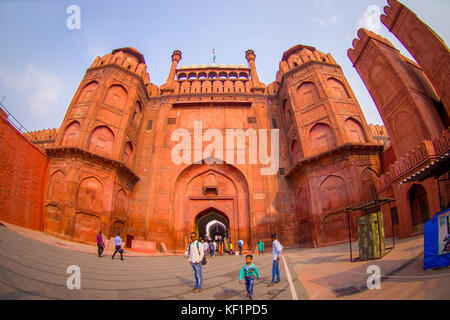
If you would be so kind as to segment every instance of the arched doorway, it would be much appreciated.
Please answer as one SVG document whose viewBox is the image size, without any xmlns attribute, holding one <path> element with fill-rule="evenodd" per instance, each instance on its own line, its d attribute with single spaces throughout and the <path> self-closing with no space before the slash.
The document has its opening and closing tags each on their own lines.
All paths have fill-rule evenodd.
<svg viewBox="0 0 450 320">
<path fill-rule="evenodd" d="M 409 198 L 411 214 L 413 227 L 421 226 L 427 221 L 429 220 L 429 206 L 427 197 L 427 193 L 424 187 L 418 184 L 414 184 L 411 188 L 409 192 Z"/>
<path fill-rule="evenodd" d="M 229 237 L 235 243 L 241 238 L 244 242 L 244 251 L 252 249 L 252 220 L 249 208 L 249 190 L 246 176 L 237 168 L 228 164 L 192 164 L 183 169 L 178 176 L 173 193 L 173 206 L 169 217 L 170 239 L 168 248 L 178 253 L 183 253 L 189 242 L 189 232 L 196 231 L 201 235 L 206 233 L 206 225 L 216 219 L 219 223 L 212 223 L 209 227 L 214 226 L 220 230 L 221 224 L 225 225 Z M 203 216 L 203 229 L 199 231 L 198 223 Z M 224 217 L 225 221 L 216 215 L 207 215 L 213 211 Z"/>
<path fill-rule="evenodd" d="M 210 239 L 215 239 L 216 234 L 217 235 L 222 237 L 222 239 L 230 236 L 229 220 L 226 215 L 222 213 L 215 209 L 208 209 L 198 215 L 195 219 L 195 229 L 200 238 L 202 238 L 206 236 Z"/>
</svg>

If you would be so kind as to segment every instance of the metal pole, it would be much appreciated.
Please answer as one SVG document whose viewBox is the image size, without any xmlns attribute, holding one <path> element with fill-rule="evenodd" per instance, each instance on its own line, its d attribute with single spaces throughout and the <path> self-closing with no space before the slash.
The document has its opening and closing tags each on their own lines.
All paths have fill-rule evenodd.
<svg viewBox="0 0 450 320">
<path fill-rule="evenodd" d="M 379 214 L 379 205 L 377 203 L 377 198 L 375 198 L 375 206 L 377 211 L 376 213 L 378 225 L 379 239 L 379 248 L 380 252 L 379 253 L 379 257 L 381 260 L 382 256 L 382 249 L 381 238 L 380 221 L 378 214 Z"/>
<path fill-rule="evenodd" d="M 346 209 L 347 220 L 348 224 L 349 237 L 350 253 L 350 262 L 354 261 L 353 260 L 352 257 L 352 246 L 351 235 L 351 231 L 349 215 L 349 211 L 350 210 Z"/>
<path fill-rule="evenodd" d="M 440 207 L 441 212 L 444 208 L 443 207 L 443 202 L 441 196 L 440 181 L 439 177 L 436 177 L 437 184 L 438 188 L 438 192 Z"/>
<path fill-rule="evenodd" d="M 391 210 L 390 210 L 391 218 L 391 223 L 392 235 L 393 247 L 395 247 L 395 241 L 394 228 L 394 224 L 392 210 Z M 391 209 L 391 207 L 389 203 L 390 208 Z"/>
</svg>

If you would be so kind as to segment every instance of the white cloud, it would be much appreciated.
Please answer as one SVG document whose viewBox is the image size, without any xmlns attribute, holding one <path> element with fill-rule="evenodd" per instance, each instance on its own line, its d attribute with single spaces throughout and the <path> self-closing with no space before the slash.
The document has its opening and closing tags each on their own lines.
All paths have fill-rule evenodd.
<svg viewBox="0 0 450 320">
<path fill-rule="evenodd" d="M 337 23 L 341 15 L 339 14 L 335 14 L 327 19 L 315 17 L 312 20 L 317 23 L 322 27 L 327 27 L 325 26 L 333 25 Z"/>
<path fill-rule="evenodd" d="M 358 28 L 365 28 L 371 31 L 379 33 L 381 29 L 381 24 L 380 20 L 381 10 L 379 6 L 375 5 L 370 5 L 359 19 L 358 22 Z"/>
<path fill-rule="evenodd" d="M 321 10 L 328 10 L 330 9 L 332 4 L 331 5 L 331 0 L 315 0 L 313 4 L 314 4 L 315 7 Z"/>
<path fill-rule="evenodd" d="M 58 106 L 63 89 L 62 80 L 57 75 L 38 69 L 31 62 L 25 66 L 23 70 L 16 72 L 2 73 L 0 78 L 3 83 L 25 96 L 25 100 L 28 104 L 29 110 L 35 113 L 47 112 Z"/>
<path fill-rule="evenodd" d="M 92 47 L 88 49 L 89 53 L 89 57 L 91 60 L 93 62 L 97 56 L 103 57 L 105 55 L 111 52 L 111 50 L 108 50 L 103 47 Z"/>
</svg>

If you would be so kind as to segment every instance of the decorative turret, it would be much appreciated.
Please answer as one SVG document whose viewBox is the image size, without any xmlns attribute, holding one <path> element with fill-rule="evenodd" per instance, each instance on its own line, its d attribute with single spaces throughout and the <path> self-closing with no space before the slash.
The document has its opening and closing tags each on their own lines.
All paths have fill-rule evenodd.
<svg viewBox="0 0 450 320">
<path fill-rule="evenodd" d="M 245 55 L 250 67 L 251 76 L 252 82 L 252 86 L 251 91 L 257 93 L 264 93 L 266 87 L 263 83 L 259 82 L 259 79 L 257 73 L 255 62 L 255 58 L 256 56 L 253 50 L 250 49 L 245 52 Z"/>
<path fill-rule="evenodd" d="M 157 94 L 157 89 L 155 85 L 151 84 L 143 55 L 136 48 L 127 47 L 117 49 L 102 57 L 97 57 L 86 73 L 69 107 L 55 143 L 55 147 L 76 147 L 96 155 L 123 162 L 129 167 L 133 167 L 133 154 L 138 142 L 138 133 L 141 126 L 146 102 L 150 96 Z"/>
<path fill-rule="evenodd" d="M 175 75 L 178 63 L 181 60 L 182 56 L 182 52 L 179 50 L 174 50 L 172 56 L 171 55 L 172 61 L 172 63 L 170 71 L 167 79 L 165 84 L 163 84 L 160 88 L 162 94 L 173 93 L 174 91 L 174 85 L 173 87 Z"/>
</svg>

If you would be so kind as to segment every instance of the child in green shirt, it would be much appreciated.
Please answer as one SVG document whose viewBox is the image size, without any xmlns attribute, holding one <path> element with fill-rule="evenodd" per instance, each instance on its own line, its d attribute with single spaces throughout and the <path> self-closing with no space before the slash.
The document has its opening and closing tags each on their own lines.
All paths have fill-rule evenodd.
<svg viewBox="0 0 450 320">
<path fill-rule="evenodd" d="M 256 267 L 252 262 L 253 255 L 247 255 L 246 258 L 246 264 L 243 265 L 241 269 L 239 279 L 239 283 L 242 283 L 242 280 L 245 276 L 245 282 L 246 286 L 247 294 L 250 300 L 253 300 L 253 289 L 255 274 L 257 277 L 257 279 L 260 279 L 260 275 Z"/>
</svg>

